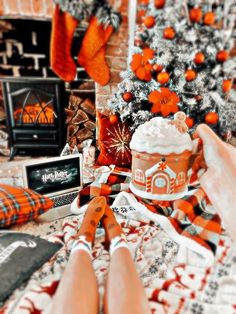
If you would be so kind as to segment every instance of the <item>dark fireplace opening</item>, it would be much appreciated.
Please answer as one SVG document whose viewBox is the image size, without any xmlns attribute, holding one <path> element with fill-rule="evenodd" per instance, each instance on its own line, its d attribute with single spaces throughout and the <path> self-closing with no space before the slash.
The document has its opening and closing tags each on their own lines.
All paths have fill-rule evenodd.
<svg viewBox="0 0 236 314">
<path fill-rule="evenodd" d="M 46 151 L 52 154 L 58 155 L 65 143 L 65 125 L 64 104 L 65 102 L 64 83 L 58 79 L 42 79 L 24 78 L 6 78 L 2 79 L 4 101 L 7 118 L 7 126 L 9 137 L 10 159 L 11 161 L 17 153 L 26 153 L 43 155 L 41 153 Z"/>
</svg>

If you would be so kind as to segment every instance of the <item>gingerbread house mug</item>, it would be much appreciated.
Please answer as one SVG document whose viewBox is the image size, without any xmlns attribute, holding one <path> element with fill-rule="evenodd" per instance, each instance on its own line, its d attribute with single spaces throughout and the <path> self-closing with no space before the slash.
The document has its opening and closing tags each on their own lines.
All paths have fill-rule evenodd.
<svg viewBox="0 0 236 314">
<path fill-rule="evenodd" d="M 190 177 L 192 173 L 192 165 L 197 154 L 198 144 L 198 140 L 192 140 L 188 133 L 188 129 L 185 123 L 185 113 L 179 112 L 174 116 L 174 120 L 165 119 L 158 117 L 154 118 L 140 126 L 136 130 L 133 136 L 130 144 L 132 155 L 132 176 L 130 188 L 133 193 L 141 197 L 153 200 L 175 200 L 181 198 L 186 194 Z"/>
<path fill-rule="evenodd" d="M 191 165 L 193 158 L 197 155 L 188 150 L 180 154 L 173 154 L 166 155 L 142 153 L 132 150 L 132 179 L 130 184 L 130 188 L 133 193 L 141 197 L 154 200 L 175 200 L 184 196 L 188 189 L 189 179 L 192 173 Z"/>
</svg>

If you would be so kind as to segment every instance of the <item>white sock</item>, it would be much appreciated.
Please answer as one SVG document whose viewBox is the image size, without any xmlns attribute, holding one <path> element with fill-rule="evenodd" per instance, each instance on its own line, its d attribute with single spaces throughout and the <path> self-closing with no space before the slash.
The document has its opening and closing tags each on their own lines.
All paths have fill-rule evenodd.
<svg viewBox="0 0 236 314">
<path fill-rule="evenodd" d="M 128 248 L 125 236 L 122 234 L 119 236 L 117 236 L 111 240 L 110 245 L 110 255 L 111 255 L 119 248 Z"/>
<path fill-rule="evenodd" d="M 82 250 L 87 252 L 90 256 L 92 259 L 92 249 L 91 242 L 87 241 L 85 236 L 79 236 L 73 243 L 72 245 L 71 254 L 75 251 Z"/>
</svg>

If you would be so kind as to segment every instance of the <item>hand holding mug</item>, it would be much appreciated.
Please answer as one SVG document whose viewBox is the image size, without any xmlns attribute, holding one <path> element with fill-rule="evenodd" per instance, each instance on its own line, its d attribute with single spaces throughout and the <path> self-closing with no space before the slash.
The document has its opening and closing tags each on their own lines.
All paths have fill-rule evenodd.
<svg viewBox="0 0 236 314">
<path fill-rule="evenodd" d="M 203 146 L 202 153 L 194 163 L 195 171 L 198 170 L 200 175 L 199 180 L 201 185 L 207 194 L 213 205 L 222 219 L 225 227 L 228 232 L 233 239 L 236 240 L 236 226 L 235 228 L 236 215 L 236 148 L 222 141 L 207 125 L 201 124 L 196 128 L 195 138 L 200 138 Z M 206 171 L 201 171 L 200 168 L 206 168 Z"/>
</svg>

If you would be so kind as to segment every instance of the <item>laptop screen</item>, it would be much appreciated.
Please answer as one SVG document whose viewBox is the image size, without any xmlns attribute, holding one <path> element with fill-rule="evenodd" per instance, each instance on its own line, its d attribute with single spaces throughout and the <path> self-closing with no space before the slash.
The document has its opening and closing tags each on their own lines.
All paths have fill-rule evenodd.
<svg viewBox="0 0 236 314">
<path fill-rule="evenodd" d="M 26 176 L 28 187 L 33 190 L 41 194 L 49 194 L 62 191 L 69 189 L 76 188 L 81 186 L 80 167 L 80 158 L 78 156 L 74 157 L 65 159 L 55 158 L 55 160 L 26 166 Z"/>
</svg>

